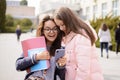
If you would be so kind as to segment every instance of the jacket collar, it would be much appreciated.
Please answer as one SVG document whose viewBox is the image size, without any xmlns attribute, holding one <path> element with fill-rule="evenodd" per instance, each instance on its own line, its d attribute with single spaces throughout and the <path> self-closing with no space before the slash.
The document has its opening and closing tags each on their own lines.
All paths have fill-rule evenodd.
<svg viewBox="0 0 120 80">
<path fill-rule="evenodd" d="M 75 34 L 72 30 L 69 34 L 64 37 L 63 36 L 63 41 L 65 45 L 67 44 L 73 39 L 76 34 L 76 32 Z"/>
</svg>

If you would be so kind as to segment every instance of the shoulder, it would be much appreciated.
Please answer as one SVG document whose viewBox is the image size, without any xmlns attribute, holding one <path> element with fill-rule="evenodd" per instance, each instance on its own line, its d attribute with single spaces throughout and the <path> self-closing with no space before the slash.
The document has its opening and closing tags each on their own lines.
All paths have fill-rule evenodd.
<svg viewBox="0 0 120 80">
<path fill-rule="evenodd" d="M 110 33 L 110 30 L 108 28 L 106 32 L 109 33 Z"/>
<path fill-rule="evenodd" d="M 103 30 L 100 28 L 98 32 L 102 32 Z"/>
<path fill-rule="evenodd" d="M 89 38 L 84 36 L 80 34 L 76 34 L 76 36 L 74 38 L 76 46 L 77 44 L 86 45 L 91 45 L 91 42 Z"/>
</svg>

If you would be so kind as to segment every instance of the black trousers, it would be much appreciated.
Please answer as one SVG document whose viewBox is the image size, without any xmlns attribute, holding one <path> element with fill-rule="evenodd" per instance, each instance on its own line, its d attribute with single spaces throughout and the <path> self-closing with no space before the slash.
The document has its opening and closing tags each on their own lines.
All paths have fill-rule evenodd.
<svg viewBox="0 0 120 80">
<path fill-rule="evenodd" d="M 118 54 L 120 46 L 120 42 L 116 42 L 116 54 Z"/>
<path fill-rule="evenodd" d="M 56 67 L 54 76 L 54 80 L 57 80 L 57 75 L 60 79 L 61 80 L 65 80 L 65 73 L 66 69 L 65 68 L 61 69 L 59 69 Z"/>
</svg>

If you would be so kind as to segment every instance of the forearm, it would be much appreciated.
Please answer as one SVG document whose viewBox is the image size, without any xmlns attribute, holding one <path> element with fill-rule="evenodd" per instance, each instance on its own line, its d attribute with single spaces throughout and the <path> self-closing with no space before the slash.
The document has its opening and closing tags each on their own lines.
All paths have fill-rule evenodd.
<svg viewBox="0 0 120 80">
<path fill-rule="evenodd" d="M 33 57 L 21 57 L 16 60 L 16 70 L 21 71 L 25 70 L 30 67 L 37 63 L 37 61 L 35 59 L 35 55 L 31 56 Z"/>
</svg>

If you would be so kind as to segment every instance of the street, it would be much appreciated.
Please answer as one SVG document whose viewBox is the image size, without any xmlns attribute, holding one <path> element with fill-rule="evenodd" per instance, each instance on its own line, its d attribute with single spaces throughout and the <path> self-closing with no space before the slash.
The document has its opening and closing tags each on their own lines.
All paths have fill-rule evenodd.
<svg viewBox="0 0 120 80">
<path fill-rule="evenodd" d="M 26 72 L 25 71 L 21 72 L 16 71 L 15 66 L 15 62 L 17 58 L 21 55 L 22 51 L 21 43 L 20 41 L 21 41 L 28 38 L 32 37 L 34 36 L 29 33 L 23 33 L 21 36 L 20 40 L 18 43 L 17 38 L 15 33 L 9 33 L 11 34 L 6 33 L 2 34 L 0 32 L 0 55 L 1 53 L 0 60 L 0 71 L 1 75 L 0 76 L 0 80 L 23 80 L 25 76 Z M 106 58 L 106 53 L 104 49 L 104 56 L 102 59 L 100 56 L 100 49 L 97 49 L 98 51 L 99 58 L 101 66 L 103 71 L 104 79 L 107 80 L 120 80 L 120 51 L 118 55 L 114 54 L 116 53 L 111 51 L 109 53 L 109 59 Z"/>
</svg>

